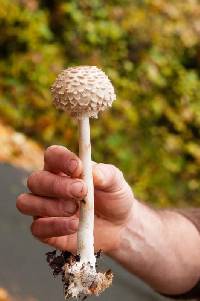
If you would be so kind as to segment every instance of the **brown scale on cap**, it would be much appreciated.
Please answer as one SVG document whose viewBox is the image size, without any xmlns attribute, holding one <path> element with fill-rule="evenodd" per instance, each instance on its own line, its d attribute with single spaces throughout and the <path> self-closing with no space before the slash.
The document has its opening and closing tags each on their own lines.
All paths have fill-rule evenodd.
<svg viewBox="0 0 200 301">
<path fill-rule="evenodd" d="M 61 109 L 70 113 L 70 115 L 78 118 L 84 116 L 96 118 L 99 111 L 104 111 L 106 108 L 111 106 L 116 97 L 112 83 L 104 72 L 95 66 L 80 66 L 76 67 L 71 67 L 66 69 L 59 74 L 51 89 L 54 98 L 54 102 L 55 106 Z"/>
</svg>

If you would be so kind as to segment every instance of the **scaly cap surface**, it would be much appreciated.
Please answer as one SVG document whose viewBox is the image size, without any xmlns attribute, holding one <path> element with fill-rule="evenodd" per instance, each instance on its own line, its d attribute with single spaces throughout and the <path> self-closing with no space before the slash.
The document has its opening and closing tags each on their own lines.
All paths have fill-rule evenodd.
<svg viewBox="0 0 200 301">
<path fill-rule="evenodd" d="M 64 70 L 60 73 L 51 88 L 51 91 L 54 99 L 53 101 L 56 107 L 61 109 L 70 113 L 70 115 L 79 118 L 86 116 L 96 118 L 99 111 L 104 111 L 106 108 L 111 106 L 116 97 L 112 83 L 104 72 L 95 66 L 79 66 L 77 67 L 71 67 Z"/>
</svg>

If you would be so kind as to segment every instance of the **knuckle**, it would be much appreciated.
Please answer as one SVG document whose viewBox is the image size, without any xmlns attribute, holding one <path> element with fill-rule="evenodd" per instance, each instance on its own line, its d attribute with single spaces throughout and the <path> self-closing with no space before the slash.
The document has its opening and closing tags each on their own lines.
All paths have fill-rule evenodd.
<svg viewBox="0 0 200 301">
<path fill-rule="evenodd" d="M 114 165 L 113 164 L 109 164 L 110 169 L 113 174 L 117 172 L 118 172 L 118 168 Z"/>
<path fill-rule="evenodd" d="M 123 180 L 124 179 L 124 175 L 122 171 L 118 169 L 117 168 L 118 172 L 117 170 L 117 175 L 118 179 Z"/>
<path fill-rule="evenodd" d="M 58 226 L 57 221 L 57 219 L 52 218 L 49 225 L 50 227 L 48 228 L 52 227 L 50 228 L 56 230 Z"/>
<path fill-rule="evenodd" d="M 112 185 L 116 186 L 117 184 L 118 189 L 120 189 L 124 181 L 124 176 L 121 170 L 115 166 L 111 164 L 110 167 L 111 179 L 110 177 Z"/>
<path fill-rule="evenodd" d="M 63 194 L 63 187 L 61 179 L 59 177 L 57 178 L 52 179 L 51 188 L 52 193 L 55 197 L 56 196 L 58 195 L 58 196 Z M 65 189 L 66 191 L 66 188 Z"/>
<path fill-rule="evenodd" d="M 23 213 L 24 209 L 24 202 L 25 194 L 20 194 L 17 198 L 16 203 L 16 207 L 19 211 Z"/>
<path fill-rule="evenodd" d="M 69 155 L 68 153 L 69 159 L 67 160 L 79 160 L 79 159 L 75 153 L 71 151 L 69 151 Z"/>
<path fill-rule="evenodd" d="M 111 175 L 113 179 L 121 177 L 123 175 L 121 171 L 122 170 L 120 170 L 114 165 L 110 164 L 109 167 L 110 165 L 110 169 Z"/>
</svg>

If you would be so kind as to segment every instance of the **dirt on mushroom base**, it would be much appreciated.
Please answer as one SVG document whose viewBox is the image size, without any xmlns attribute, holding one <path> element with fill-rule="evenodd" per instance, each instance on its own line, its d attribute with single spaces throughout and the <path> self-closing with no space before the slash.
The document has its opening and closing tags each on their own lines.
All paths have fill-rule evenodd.
<svg viewBox="0 0 200 301">
<path fill-rule="evenodd" d="M 89 264 L 81 263 L 81 259 L 79 255 L 74 255 L 70 252 L 66 251 L 62 252 L 58 255 L 56 250 L 50 252 L 46 253 L 46 258 L 48 263 L 50 267 L 53 271 L 53 275 L 56 276 L 61 275 L 64 288 L 65 299 L 68 299 L 72 297 L 76 298 L 79 297 L 83 297 L 83 301 L 87 296 L 94 295 L 99 295 L 107 288 L 112 284 L 113 274 L 111 270 L 101 273 L 102 272 L 96 272 L 96 269 Z M 97 260 L 100 255 L 100 251 L 95 254 Z M 96 266 L 97 269 L 97 263 Z"/>
</svg>

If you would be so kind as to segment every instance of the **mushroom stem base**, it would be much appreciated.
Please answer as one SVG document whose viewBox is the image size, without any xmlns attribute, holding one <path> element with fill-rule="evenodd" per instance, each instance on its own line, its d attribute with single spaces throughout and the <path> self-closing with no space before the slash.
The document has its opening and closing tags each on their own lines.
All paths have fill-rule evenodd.
<svg viewBox="0 0 200 301">
<path fill-rule="evenodd" d="M 94 295 L 98 296 L 107 288 L 112 284 L 113 275 L 110 269 L 106 273 L 97 272 L 89 263 L 79 262 L 73 263 L 66 263 L 64 268 L 65 272 L 64 277 L 64 286 L 65 300 L 72 297 L 77 298 L 77 297 Z"/>
</svg>

